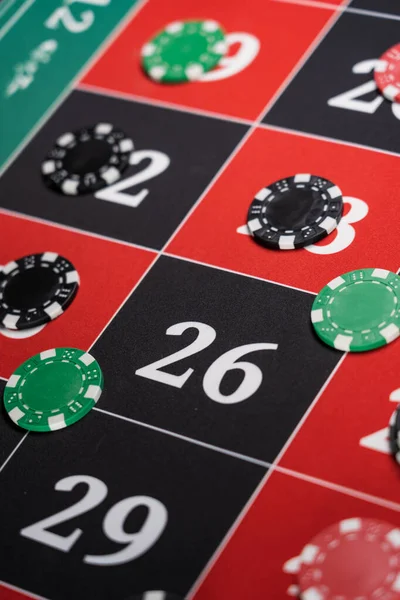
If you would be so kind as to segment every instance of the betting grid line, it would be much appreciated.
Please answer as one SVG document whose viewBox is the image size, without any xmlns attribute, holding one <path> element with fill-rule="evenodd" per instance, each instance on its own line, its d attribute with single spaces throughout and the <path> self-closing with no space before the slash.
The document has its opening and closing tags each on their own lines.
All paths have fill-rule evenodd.
<svg viewBox="0 0 400 600">
<path fill-rule="evenodd" d="M 398 503 L 378 497 L 368 493 L 335 483 L 331 481 L 312 476 L 302 472 L 275 465 L 274 470 L 281 473 L 310 483 L 322 487 L 371 503 L 396 512 L 400 512 L 400 503 Z"/>
<path fill-rule="evenodd" d="M 316 0 L 274 0 L 272 1 L 288 4 L 293 4 L 315 8 L 339 11 L 343 13 L 349 13 L 358 14 L 362 16 L 367 16 L 391 20 L 400 20 L 400 16 L 394 14 L 375 11 L 359 8 L 354 8 L 350 5 L 336 5 L 327 3 L 319 2 Z"/>
<path fill-rule="evenodd" d="M 238 271 L 225 267 L 218 265 L 205 262 L 190 258 L 175 254 L 165 251 L 162 255 L 172 258 L 206 267 L 217 270 L 223 271 L 232 274 L 244 277 L 271 284 L 301 292 L 315 296 L 318 294 L 312 291 L 301 288 L 288 284 L 257 276 L 244 272 Z"/>
<path fill-rule="evenodd" d="M 287 4 L 297 4 L 295 5 L 305 6 L 313 8 L 318 8 L 337 11 L 342 11 L 345 9 L 340 5 L 332 4 L 325 2 L 320 2 L 317 0 L 273 0 L 276 2 Z"/>
<path fill-rule="evenodd" d="M 236 452 L 226 448 L 205 442 L 197 438 L 191 437 L 141 421 L 107 410 L 101 409 L 96 406 L 92 410 L 101 414 L 127 422 L 131 424 L 143 427 L 164 435 L 185 441 L 189 443 L 242 461 L 247 462 L 271 471 L 276 472 L 305 481 L 314 485 L 332 490 L 397 512 L 400 512 L 400 502 L 395 502 L 382 497 L 371 494 L 318 477 L 313 476 L 298 470 L 284 467 L 276 463 L 276 459 L 272 462 L 264 461 L 251 456 Z M 237 520 L 234 521 L 235 528 L 231 535 L 233 535 L 238 527 Z M 259 481 L 264 484 L 266 476 Z M 321 395 L 322 391 L 321 389 L 317 397 Z"/>
<path fill-rule="evenodd" d="M 199 439 L 191 437 L 144 422 L 110 411 L 101 409 L 96 406 L 92 410 L 101 413 L 110 417 L 119 419 L 163 434 L 207 449 L 213 451 L 262 467 L 267 469 L 271 467 L 271 463 L 240 453 L 209 443 L 203 441 Z"/>
<path fill-rule="evenodd" d="M 0 208 L 0 214 L 4 214 L 29 221 L 37 222 L 44 225 L 62 230 L 66 230 L 81 235 L 103 240 L 109 242 L 142 250 L 154 254 L 161 252 L 154 248 L 143 246 L 135 243 L 117 239 L 91 232 L 88 232 L 71 226 L 67 226 L 41 218 L 29 216 L 24 213 L 20 213 L 6 209 Z M 162 255 L 172 258 L 227 272 L 232 274 L 249 278 L 287 288 L 316 296 L 318 294 L 313 291 L 291 285 L 286 283 L 280 282 L 254 275 L 250 273 L 238 271 L 225 267 L 179 255 L 165 251 L 163 251 Z M 132 294 L 132 289 L 126 298 L 123 302 L 124 305 Z M 122 309 L 122 304 L 118 310 Z M 95 342 L 90 346 L 92 347 Z"/>
<path fill-rule="evenodd" d="M 144 96 L 122 92 L 105 88 L 93 84 L 79 83 L 75 88 L 77 91 L 90 93 L 101 96 L 105 96 L 121 100 L 134 102 L 148 106 L 167 109 L 177 112 L 181 112 L 204 117 L 250 126 L 254 123 L 252 120 L 233 116 L 197 108 L 193 108 L 167 101 L 149 98 Z"/>
<path fill-rule="evenodd" d="M 275 131 L 299 137 L 314 139 L 320 141 L 346 146 L 362 150 L 367 150 L 372 152 L 375 154 L 382 154 L 399 158 L 399 152 L 395 152 L 380 148 L 340 139 L 340 138 L 329 137 L 313 133 L 275 125 L 267 123 L 261 123 L 258 127 L 263 129 Z"/>
<path fill-rule="evenodd" d="M 10 216 L 31 222 L 34 222 L 65 231 L 69 231 L 83 236 L 106 241 L 120 245 L 134 248 L 152 253 L 158 252 L 155 248 L 149 247 L 133 242 L 114 238 L 98 233 L 89 231 L 54 221 L 47 220 L 41 217 L 32 216 L 25 213 L 11 210 L 0 207 L 0 214 Z"/>
<path fill-rule="evenodd" d="M 10 9 L 15 2 L 17 0 L 3 0 L 3 4 L 1 5 L 0 6 L 0 18 Z"/>
<path fill-rule="evenodd" d="M 279 89 L 271 101 L 268 103 L 266 108 L 264 108 L 258 119 L 254 122 L 252 126 L 246 133 L 241 140 L 238 145 L 239 149 L 240 149 L 254 129 L 259 125 L 258 121 L 263 117 L 274 104 L 286 88 L 297 73 L 302 67 L 304 63 L 319 44 L 334 24 L 340 15 L 333 14 L 331 18 L 327 23 L 312 45 L 313 47 L 310 53 L 306 52 L 307 56 L 303 62 L 300 58 L 300 64 L 296 70 L 295 68 Z M 167 242 L 162 249 L 157 255 L 152 262 L 149 267 L 143 275 L 141 279 L 134 288 L 135 289 L 141 280 L 145 277 L 147 273 L 155 263 L 162 254 L 164 249 L 172 240 L 184 224 L 189 218 L 208 191 L 208 188 L 212 186 L 219 177 L 236 154 L 238 150 L 235 149 L 224 164 L 220 170 L 213 179 L 210 184 L 205 191 L 200 197 L 196 203 L 189 212 L 187 216 L 183 220 Z M 257 490 L 261 489 L 265 482 L 261 481 L 259 485 L 249 500 L 246 504 L 241 513 L 244 517 L 254 500 L 258 496 Z M 26 434 L 6 460 L 3 464 L 1 468 L 3 468 L 12 457 L 24 440 L 26 438 L 27 434 Z M 282 470 L 282 468 L 272 464 L 272 468 L 269 473 L 273 472 L 273 470 Z M 298 473 L 293 471 L 293 477 L 295 473 L 297 477 L 301 475 Z M 240 517 L 235 521 L 235 525 L 239 521 L 240 523 L 241 519 Z M 42 126 L 42 121 L 39 126 Z M 322 34 L 325 30 L 325 32 L 322 36 Z M 180 256 L 175 258 L 181 258 Z M 196 586 L 197 581 L 194 585 Z M 205 266 L 210 266 L 209 264 Z M 341 364 L 342 360 L 341 362 L 337 364 Z M 204 573 L 204 578 L 206 575 Z M 47 121 L 48 114 L 46 119 Z"/>
<path fill-rule="evenodd" d="M 28 435 L 29 433 L 29 431 L 27 431 L 23 437 L 19 441 L 12 451 L 2 464 L 0 467 L 0 474 L 7 464 L 18 450 Z"/>
</svg>

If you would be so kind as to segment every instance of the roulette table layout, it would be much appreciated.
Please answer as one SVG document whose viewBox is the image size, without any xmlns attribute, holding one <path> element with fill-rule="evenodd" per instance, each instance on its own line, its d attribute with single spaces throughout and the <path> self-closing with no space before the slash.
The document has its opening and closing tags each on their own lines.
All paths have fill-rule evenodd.
<svg viewBox="0 0 400 600">
<path fill-rule="evenodd" d="M 400 600 L 400 267 L 399 234 L 400 100 L 400 4 L 393 0 L 151 0 L 1 0 L 0 13 L 0 600 L 89 600 Z"/>
</svg>

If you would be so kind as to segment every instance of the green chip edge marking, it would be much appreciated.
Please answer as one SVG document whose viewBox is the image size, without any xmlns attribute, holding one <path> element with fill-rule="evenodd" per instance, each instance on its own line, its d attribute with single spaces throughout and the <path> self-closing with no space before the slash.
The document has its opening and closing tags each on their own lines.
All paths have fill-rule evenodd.
<svg viewBox="0 0 400 600">
<path fill-rule="evenodd" d="M 316 333 L 328 345 L 341 351 L 361 352 L 378 348 L 395 340 L 400 335 L 400 279 L 397 274 L 381 268 L 368 268 L 348 272 L 334 279 L 323 288 L 317 296 L 313 304 L 311 314 L 311 320 Z"/>
</svg>

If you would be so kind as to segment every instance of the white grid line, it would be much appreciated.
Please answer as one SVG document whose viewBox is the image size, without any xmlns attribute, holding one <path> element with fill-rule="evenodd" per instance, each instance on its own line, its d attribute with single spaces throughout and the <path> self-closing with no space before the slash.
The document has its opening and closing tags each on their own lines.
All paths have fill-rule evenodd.
<svg viewBox="0 0 400 600">
<path fill-rule="evenodd" d="M 267 469 L 271 467 L 271 463 L 231 450 L 188 436 L 147 423 L 106 410 L 95 407 L 92 410 L 99 412 L 108 416 L 122 420 L 163 434 L 216 452 L 262 467 Z"/>
<path fill-rule="evenodd" d="M 84 230 L 79 228 L 48 220 L 41 217 L 33 216 L 22 212 L 14 211 L 0 207 L 0 214 L 3 214 L 31 222 L 35 222 L 44 225 L 65 231 L 69 231 L 83 236 L 106 241 L 119 245 L 126 246 L 154 253 L 158 251 L 151 247 L 144 246 L 136 243 L 114 238 L 98 233 Z"/>
<path fill-rule="evenodd" d="M 282 474 L 296 478 L 318 486 L 326 488 L 361 500 L 397 512 L 400 512 L 400 504 L 386 499 L 345 486 L 300 472 L 288 468 L 282 467 L 279 465 L 275 465 L 274 471 L 280 472 Z"/>
<path fill-rule="evenodd" d="M 10 9 L 15 2 L 17 0 L 4 0 L 2 5 L 0 5 L 0 18 L 2 18 L 5 13 Z"/>
<path fill-rule="evenodd" d="M 315 292 L 287 284 L 247 273 L 238 271 L 218 265 L 205 262 L 179 255 L 167 252 L 163 252 L 163 256 L 181 260 L 202 266 L 240 276 L 271 284 L 301 292 L 315 296 L 318 294 Z"/>
<path fill-rule="evenodd" d="M 0 467 L 0 473 L 5 467 L 17 451 L 24 441 L 28 435 L 29 433 L 29 431 L 28 430 L 25 434 L 17 444 L 9 455 Z"/>
<path fill-rule="evenodd" d="M 398 153 L 380 148 L 364 145 L 337 138 L 332 138 L 313 133 L 275 125 L 267 123 L 261 123 L 258 128 L 275 131 L 290 135 L 321 141 L 354 148 L 367 151 L 371 151 L 375 154 L 382 154 L 398 158 L 400 153 Z"/>
<path fill-rule="evenodd" d="M 143 427 L 164 435 L 185 441 L 191 444 L 237 459 L 256 465 L 269 470 L 263 479 L 267 478 L 271 472 L 278 472 L 285 475 L 306 481 L 314 485 L 330 489 L 352 497 L 396 511 L 400 513 L 400 502 L 396 502 L 352 488 L 318 477 L 313 476 L 306 473 L 285 467 L 276 463 L 277 459 L 272 463 L 219 446 L 160 427 L 100 408 L 96 406 L 91 410 L 98 412 L 111 418 L 115 418 L 137 426 Z M 326 386 L 323 386 L 314 401 L 313 406 L 321 395 Z M 290 443 L 290 438 L 285 445 L 287 447 Z M 309 414 L 311 407 L 306 414 Z M 278 456 L 282 455 L 281 451 Z M 305 415 L 302 420 L 307 416 Z"/>
<path fill-rule="evenodd" d="M 292 4 L 314 8 L 338 11 L 342 13 L 347 13 L 390 20 L 400 20 L 400 16 L 390 13 L 386 13 L 370 10 L 359 8 L 354 8 L 350 6 L 346 6 L 345 4 L 337 5 L 329 3 L 321 2 L 317 0 L 273 0 L 276 2 L 288 4 Z"/>
<path fill-rule="evenodd" d="M 128 301 L 134 292 L 150 271 L 160 256 L 160 252 L 158 252 L 133 287 L 121 304 L 119 306 L 94 340 L 89 346 L 88 351 L 90 352 L 93 347 L 97 342 L 122 309 Z"/>
<path fill-rule="evenodd" d="M 135 102 L 143 105 L 191 114 L 192 115 L 205 117 L 249 126 L 253 125 L 253 120 L 246 119 L 212 111 L 202 110 L 204 109 L 194 108 L 163 100 L 154 99 L 152 98 L 105 88 L 91 84 L 82 83 L 78 83 L 75 89 L 78 91 L 85 92 L 97 95 L 109 97 L 125 101 Z"/>
<path fill-rule="evenodd" d="M 0 30 L 0 40 L 5 36 L 18 21 L 35 2 L 37 0 L 26 0 L 19 8 L 10 18 Z"/>
</svg>

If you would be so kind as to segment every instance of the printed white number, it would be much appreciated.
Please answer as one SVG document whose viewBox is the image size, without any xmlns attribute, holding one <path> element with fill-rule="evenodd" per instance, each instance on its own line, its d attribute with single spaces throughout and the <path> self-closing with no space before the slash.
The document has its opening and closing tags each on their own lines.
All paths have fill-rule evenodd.
<svg viewBox="0 0 400 600">
<path fill-rule="evenodd" d="M 246 33 L 237 32 L 228 34 L 226 38 L 228 49 L 236 43 L 240 44 L 238 51 L 232 56 L 226 56 L 221 59 L 218 68 L 203 74 L 200 81 L 207 82 L 220 80 L 228 78 L 240 72 L 250 65 L 259 52 L 260 44 L 259 40 L 253 35 Z"/>
<path fill-rule="evenodd" d="M 239 358 L 249 353 L 260 350 L 276 350 L 279 345 L 270 343 L 254 343 L 235 348 L 227 352 L 214 361 L 205 374 L 203 381 L 203 387 L 205 392 L 210 399 L 223 404 L 232 404 L 241 402 L 247 399 L 256 392 L 262 383 L 263 375 L 259 367 L 246 361 L 234 362 Z M 243 371 L 244 377 L 238 388 L 229 395 L 223 395 L 219 389 L 223 378 L 228 371 L 237 369 Z"/>
<path fill-rule="evenodd" d="M 329 244 L 323 245 L 310 245 L 305 247 L 305 250 L 315 254 L 324 255 L 337 253 L 345 249 L 350 246 L 354 239 L 356 234 L 354 227 L 351 224 L 358 222 L 366 217 L 368 213 L 368 206 L 364 201 L 357 198 L 347 196 L 343 198 L 344 202 L 350 204 L 350 211 L 344 216 L 342 218 L 336 230 L 336 235 L 333 231 L 334 238 Z"/>
<path fill-rule="evenodd" d="M 372 80 L 331 98 L 327 102 L 329 106 L 370 114 L 374 114 L 382 104 L 384 100 L 383 96 L 379 96 L 369 101 L 361 100 L 358 98 L 373 92 L 377 89 L 376 81 Z M 368 59 L 355 64 L 352 69 L 353 74 L 367 74 L 371 72 L 383 62 L 378 59 Z M 400 120 L 400 105 L 396 103 L 391 103 L 392 114 Z"/>
<path fill-rule="evenodd" d="M 61 22 L 67 30 L 72 33 L 80 33 L 85 31 L 90 28 L 94 21 L 94 15 L 92 10 L 84 10 L 80 15 L 81 21 L 76 20 L 67 5 L 71 6 L 73 4 L 83 4 L 97 6 L 108 6 L 111 0 L 64 0 L 64 6 L 57 8 L 43 24 L 48 28 L 56 30 Z"/>
<path fill-rule="evenodd" d="M 67 6 L 57 8 L 44 23 L 45 26 L 50 29 L 57 29 L 61 22 L 67 30 L 72 33 L 80 33 L 87 30 L 94 23 L 94 13 L 90 10 L 85 10 L 80 15 L 82 21 L 77 21 Z"/>
<path fill-rule="evenodd" d="M 146 496 L 136 496 L 121 500 L 109 509 L 103 520 L 103 530 L 106 536 L 112 541 L 123 544 L 128 544 L 121 551 L 106 555 L 86 555 L 83 559 L 85 563 L 101 566 L 113 566 L 123 564 L 139 557 L 149 550 L 157 541 L 166 527 L 168 516 L 166 508 L 159 500 Z M 85 496 L 72 506 L 51 516 L 22 529 L 20 535 L 64 552 L 69 552 L 84 531 L 76 529 L 67 537 L 52 533 L 48 529 L 65 522 L 89 511 L 101 504 L 106 497 L 108 492 L 107 487 L 102 481 L 94 477 L 82 475 L 65 477 L 55 484 L 56 491 L 71 491 L 76 485 L 83 483 L 87 485 L 88 489 Z M 147 515 L 139 531 L 134 533 L 127 533 L 123 528 L 124 523 L 130 513 L 135 509 L 143 506 L 147 508 Z"/>
<path fill-rule="evenodd" d="M 334 254 L 343 250 L 350 246 L 354 239 L 356 234 L 353 224 L 365 218 L 368 213 L 368 205 L 362 200 L 354 197 L 344 196 L 342 201 L 350 205 L 350 210 L 340 221 L 335 231 L 332 235 L 333 239 L 329 244 L 323 245 L 310 245 L 303 248 L 312 253 L 322 255 Z M 243 235 L 252 235 L 246 224 L 237 228 L 236 232 Z"/>
<path fill-rule="evenodd" d="M 137 558 L 142 555 L 150 549 L 160 537 L 166 526 L 168 517 L 167 512 L 163 504 L 157 500 L 146 496 L 137 496 L 122 500 L 112 507 L 107 514 L 103 522 L 103 529 L 106 536 L 113 541 L 122 544 L 128 544 L 124 549 L 116 553 L 101 556 L 93 555 L 85 555 L 84 562 L 95 565 L 104 566 L 111 566 L 123 564 Z M 124 522 L 133 509 L 142 506 L 146 507 L 148 510 L 146 518 L 140 530 L 135 533 L 126 533 L 123 527 Z"/>
<path fill-rule="evenodd" d="M 246 361 L 234 362 L 248 353 L 260 350 L 276 350 L 279 345 L 271 343 L 258 343 L 241 346 L 228 351 L 213 362 L 206 372 L 203 379 L 203 389 L 207 396 L 214 401 L 224 404 L 233 404 L 245 400 L 257 391 L 262 382 L 262 371 L 255 365 Z M 213 343 L 216 337 L 216 331 L 210 326 L 200 322 L 182 322 L 169 327 L 166 332 L 167 335 L 180 335 L 190 328 L 197 328 L 198 336 L 190 345 L 175 353 L 136 370 L 137 375 L 168 385 L 181 389 L 195 370 L 189 367 L 182 375 L 174 375 L 158 370 L 161 368 L 198 353 Z M 223 378 L 228 371 L 237 369 L 241 370 L 245 375 L 237 390 L 228 395 L 223 395 L 220 391 L 220 386 Z"/>
<path fill-rule="evenodd" d="M 97 506 L 104 500 L 107 495 L 107 487 L 102 481 L 94 477 L 81 475 L 67 477 L 57 482 L 55 486 L 55 490 L 60 491 L 71 491 L 77 485 L 84 482 L 88 487 L 86 494 L 82 499 L 72 506 L 62 511 L 22 529 L 19 533 L 23 536 L 52 547 L 64 552 L 68 552 L 82 534 L 82 529 L 76 529 L 67 537 L 52 533 L 48 529 L 91 510 Z"/>
<path fill-rule="evenodd" d="M 184 322 L 173 325 L 167 329 L 166 334 L 179 336 L 190 328 L 195 328 L 198 332 L 196 339 L 186 347 L 164 358 L 136 370 L 135 374 L 168 385 L 178 388 L 182 388 L 193 372 L 194 368 L 188 368 L 182 375 L 175 375 L 158 370 L 160 369 L 199 352 L 208 347 L 216 339 L 216 333 L 214 329 L 208 325 L 198 322 Z"/>
<path fill-rule="evenodd" d="M 162 152 L 149 150 L 133 151 L 130 157 L 130 165 L 137 165 L 145 159 L 150 159 L 149 165 L 139 172 L 110 186 L 104 188 L 96 193 L 95 197 L 99 199 L 121 204 L 135 208 L 138 207 L 143 200 L 149 193 L 149 189 L 144 189 L 136 194 L 131 194 L 123 193 L 123 191 L 138 184 L 149 180 L 161 174 L 169 167 L 170 161 L 169 157 Z"/>
<path fill-rule="evenodd" d="M 390 454 L 390 450 L 388 438 L 388 425 L 382 429 L 372 433 L 360 439 L 360 446 L 386 454 Z M 400 387 L 391 393 L 389 397 L 389 401 L 398 404 L 400 403 Z"/>
</svg>

